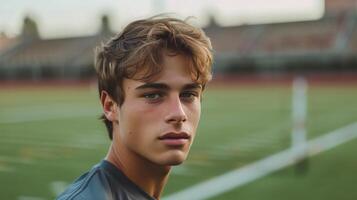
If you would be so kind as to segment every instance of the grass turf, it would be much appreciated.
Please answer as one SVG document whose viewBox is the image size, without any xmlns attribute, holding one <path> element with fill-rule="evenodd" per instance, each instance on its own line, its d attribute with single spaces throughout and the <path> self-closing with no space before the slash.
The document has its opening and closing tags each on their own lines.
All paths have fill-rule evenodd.
<svg viewBox="0 0 357 200">
<path fill-rule="evenodd" d="M 327 200 L 332 200 L 336 199 L 345 200 L 354 200 L 357 196 L 356 186 L 357 186 L 356 180 L 357 164 L 355 152 L 357 151 L 357 140 L 353 140 L 343 145 L 322 153 L 309 159 L 309 166 L 307 172 L 299 175 L 296 171 L 294 167 L 289 167 L 240 188 L 212 198 L 210 199 L 219 199 L 223 200 L 228 199 L 243 199 L 258 200 L 262 199 L 269 200 L 283 199 L 296 200 L 306 199 Z"/>
<path fill-rule="evenodd" d="M 20 196 L 40 197 L 46 199 L 53 199 L 55 195 L 52 185 L 58 182 L 70 183 L 82 173 L 101 160 L 105 154 L 109 144 L 104 127 L 97 119 L 100 113 L 96 90 L 89 87 L 40 87 L 36 88 L 0 89 L 0 184 L 1 190 L 0 199 L 16 199 Z M 174 168 L 165 191 L 166 195 L 186 188 L 194 184 L 256 160 L 289 147 L 290 139 L 291 91 L 288 86 L 267 86 L 247 86 L 224 88 L 209 88 L 203 99 L 201 124 L 189 158 L 185 164 Z M 357 86 L 317 86 L 309 89 L 308 137 L 313 138 L 330 131 L 348 124 L 357 121 Z M 330 151 L 328 159 L 313 159 L 311 170 L 320 173 L 309 173 L 307 183 L 316 184 L 328 180 L 314 174 L 322 174 L 327 170 L 331 170 L 330 166 L 336 166 L 332 172 L 339 171 L 338 176 L 341 180 L 334 182 L 333 175 L 329 181 L 330 189 L 324 199 L 334 199 L 334 194 L 340 194 L 339 188 L 344 188 L 342 183 L 346 182 L 350 186 L 351 182 L 343 178 L 350 177 L 357 178 L 353 169 L 334 164 L 341 155 L 353 155 L 353 147 L 339 148 Z M 301 179 L 287 170 L 273 174 L 274 184 L 253 184 L 215 198 L 220 199 L 235 199 L 240 196 L 244 199 L 250 198 L 250 194 L 255 195 L 256 199 L 265 198 L 266 194 L 258 192 L 262 187 L 267 191 L 275 191 L 282 185 L 288 188 Z M 301 187 L 309 197 L 321 198 L 321 191 L 302 183 Z M 278 193 L 289 198 L 294 195 L 294 190 L 282 190 Z M 285 179 L 275 178 L 282 174 Z M 270 176 L 260 181 L 269 180 Z M 357 192 L 351 195 L 357 196 Z"/>
</svg>

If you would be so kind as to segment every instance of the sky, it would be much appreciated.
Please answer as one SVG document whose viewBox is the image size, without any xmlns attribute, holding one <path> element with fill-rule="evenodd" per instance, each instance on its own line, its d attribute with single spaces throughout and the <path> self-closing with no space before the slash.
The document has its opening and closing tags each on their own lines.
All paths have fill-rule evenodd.
<svg viewBox="0 0 357 200">
<path fill-rule="evenodd" d="M 100 24 L 100 19 L 103 14 L 107 14 L 110 18 L 110 24 L 113 30 L 119 30 L 128 23 L 133 20 L 150 16 L 161 13 L 174 13 L 177 18 L 184 18 L 190 16 L 195 17 L 194 22 L 199 26 L 203 26 L 207 24 L 211 14 L 221 26 L 231 26 L 243 24 L 273 23 L 280 22 L 291 21 L 312 20 L 320 18 L 324 12 L 324 0 L 129 0 L 21 0 L 0 0 L 0 32 L 4 32 L 8 36 L 16 36 L 21 31 L 22 23 L 24 16 L 29 16 L 37 22 L 38 27 L 41 37 L 45 38 L 68 37 L 72 36 L 91 35 L 98 31 Z"/>
</svg>

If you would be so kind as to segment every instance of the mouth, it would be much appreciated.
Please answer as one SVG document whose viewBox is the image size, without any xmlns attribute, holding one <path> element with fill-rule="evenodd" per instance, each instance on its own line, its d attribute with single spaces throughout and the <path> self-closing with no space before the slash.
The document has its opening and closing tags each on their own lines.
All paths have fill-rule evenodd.
<svg viewBox="0 0 357 200">
<path fill-rule="evenodd" d="M 158 139 L 162 141 L 165 145 L 170 146 L 182 146 L 189 142 L 189 141 L 191 138 L 191 137 L 188 133 L 184 132 L 169 132 L 159 137 Z"/>
</svg>

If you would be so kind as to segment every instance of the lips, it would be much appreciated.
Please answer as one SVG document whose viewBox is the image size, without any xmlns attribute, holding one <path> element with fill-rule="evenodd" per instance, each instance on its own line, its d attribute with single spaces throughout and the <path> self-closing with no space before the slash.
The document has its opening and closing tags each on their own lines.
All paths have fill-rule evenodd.
<svg viewBox="0 0 357 200">
<path fill-rule="evenodd" d="M 171 132 L 163 135 L 158 138 L 160 140 L 165 144 L 169 146 L 180 146 L 184 145 L 188 142 L 191 137 L 188 133 L 184 132 Z"/>
<path fill-rule="evenodd" d="M 180 132 L 178 133 L 172 132 L 168 133 L 167 133 L 159 137 L 160 140 L 167 139 L 190 139 L 190 135 L 185 132 Z"/>
</svg>

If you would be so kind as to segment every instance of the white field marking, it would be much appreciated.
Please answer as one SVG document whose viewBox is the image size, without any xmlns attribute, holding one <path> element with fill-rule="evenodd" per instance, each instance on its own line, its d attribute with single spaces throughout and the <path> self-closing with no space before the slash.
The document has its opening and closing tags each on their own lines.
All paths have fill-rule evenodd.
<svg viewBox="0 0 357 200">
<path fill-rule="evenodd" d="M 3 166 L 0 165 L 0 172 L 11 172 L 15 171 L 14 168 Z"/>
<path fill-rule="evenodd" d="M 0 156 L 0 161 L 3 162 L 15 163 L 24 164 L 33 164 L 34 162 L 33 160 L 29 159 L 22 158 L 10 156 Z"/>
<path fill-rule="evenodd" d="M 87 109 L 98 110 L 93 106 L 96 104 L 86 103 L 60 103 L 55 104 L 51 103 L 47 104 L 24 106 L 15 105 L 3 108 L 1 113 L 0 116 L 1 118 L 4 117 L 16 115 L 22 114 L 20 115 L 27 115 L 28 113 L 39 114 L 55 112 L 60 111 L 70 111 L 84 109 L 89 110 Z"/>
<path fill-rule="evenodd" d="M 243 135 L 246 137 L 240 137 L 239 140 L 232 140 L 224 145 L 225 146 L 229 149 L 231 148 L 229 147 L 245 146 L 253 141 L 253 142 L 257 140 L 263 140 L 267 143 L 272 142 L 274 142 L 278 140 L 282 134 L 275 134 L 278 132 L 284 133 L 285 136 L 284 130 L 288 130 L 289 125 L 290 127 L 290 122 L 287 120 L 284 121 L 280 121 L 267 128 L 265 128 L 262 130 L 258 130 L 254 132 L 247 134 Z"/>
<path fill-rule="evenodd" d="M 187 189 L 163 198 L 163 200 L 175 200 L 188 199 L 201 200 L 210 198 L 218 195 L 251 182 L 290 165 L 294 164 L 301 155 L 296 153 L 298 152 L 293 149 L 287 149 L 278 153 L 238 169 L 233 170 L 217 177 L 208 180 L 195 185 Z M 336 130 L 314 139 L 307 142 L 306 147 L 306 152 L 308 156 L 313 156 L 317 154 L 330 149 L 353 139 L 357 138 L 357 122 L 356 122 Z"/>
<path fill-rule="evenodd" d="M 93 139 L 92 140 L 91 135 L 80 135 L 72 137 L 69 138 L 71 139 L 65 140 L 61 140 L 55 139 L 45 138 L 45 140 L 43 136 L 33 136 L 21 137 L 25 134 L 11 134 L 13 135 L 8 134 L 10 135 L 5 135 L 1 136 L 0 144 L 25 144 L 41 146 L 52 147 L 64 147 L 83 148 L 92 149 L 92 147 L 94 148 L 98 146 L 108 145 L 109 144 L 108 139 L 104 137 L 101 139 Z M 48 137 L 50 136 L 45 136 Z"/>
<path fill-rule="evenodd" d="M 85 134 L 78 134 L 71 138 L 71 141 L 82 141 L 80 142 L 84 144 L 97 145 L 108 145 L 110 140 L 108 138 L 106 134 L 106 132 L 102 131 L 91 131 L 91 135 Z"/>
<path fill-rule="evenodd" d="M 257 148 L 264 146 L 268 146 L 271 148 L 278 149 L 282 147 L 282 146 L 278 144 L 280 138 L 282 134 L 273 134 L 279 132 L 283 132 L 289 125 L 287 120 L 283 125 L 277 126 L 273 126 L 260 132 L 254 132 L 249 134 L 245 134 L 243 138 L 239 138 L 239 140 L 232 140 L 222 145 L 218 145 L 211 148 L 208 152 L 208 157 L 211 159 L 205 163 L 213 164 L 212 161 L 215 162 L 219 160 L 226 160 L 236 156 L 236 153 L 239 152 L 242 154 L 246 154 L 251 152 L 255 152 Z M 280 124 L 283 122 L 279 122 Z"/>
<path fill-rule="evenodd" d="M 1 141 L 0 139 L 0 144 L 8 144 L 23 145 L 40 146 L 59 148 L 70 148 L 89 149 L 97 149 L 99 145 L 97 142 L 97 144 L 85 143 L 73 143 L 59 142 L 61 143 L 50 142 L 40 141 L 42 142 L 28 140 L 12 139 L 2 139 Z"/>
<path fill-rule="evenodd" d="M 192 171 L 188 166 L 182 165 L 178 165 L 180 166 L 174 166 L 172 169 L 171 174 L 179 175 L 184 176 L 191 176 L 195 174 Z"/>
<path fill-rule="evenodd" d="M 202 154 L 196 153 L 195 158 L 196 159 L 190 159 L 186 161 L 185 161 L 184 165 L 187 166 L 209 166 L 213 164 L 206 159 L 199 156 Z"/>
<path fill-rule="evenodd" d="M 86 110 L 88 111 L 81 110 L 83 111 L 73 112 L 51 113 L 44 114 L 40 115 L 26 116 L 17 115 L 19 116 L 14 115 L 6 118 L 4 117 L 0 120 L 0 124 L 18 123 L 29 122 L 37 121 L 52 120 L 57 119 L 74 118 L 78 117 L 95 116 L 96 114 L 96 112 L 90 111 Z"/>
<path fill-rule="evenodd" d="M 63 192 L 65 190 L 68 185 L 69 184 L 63 181 L 54 181 L 50 183 L 50 189 L 55 196 L 57 196 Z"/>
<path fill-rule="evenodd" d="M 89 146 L 98 145 L 98 146 L 102 145 L 106 145 L 108 144 L 108 140 L 105 134 L 101 131 L 94 130 L 93 132 L 92 130 L 90 135 L 87 134 L 89 133 L 83 134 L 77 134 L 74 136 L 72 136 L 70 140 L 66 141 L 61 141 L 57 139 L 54 139 L 46 138 L 46 140 L 42 140 L 45 138 L 42 136 L 37 135 L 35 136 L 30 136 L 24 137 L 24 133 L 9 134 L 5 133 L 5 135 L 1 135 L 0 138 L 1 136 L 0 144 L 3 143 L 7 143 L 6 141 L 13 144 L 17 142 L 18 141 L 29 141 L 30 143 L 42 145 L 40 144 L 48 144 L 49 147 L 53 144 L 57 144 L 56 146 L 60 145 L 64 145 L 64 147 L 71 147 L 71 142 L 69 146 L 66 144 L 71 140 L 73 145 L 74 141 L 75 141 L 75 146 L 77 147 L 81 147 L 81 145 Z"/>
<path fill-rule="evenodd" d="M 261 138 L 250 138 L 246 140 L 246 143 L 241 143 L 240 141 L 240 145 L 237 145 L 237 148 L 240 149 L 255 149 L 260 148 L 266 146 L 276 146 L 280 145 L 277 143 L 279 142 L 278 139 L 274 140 L 265 139 L 264 136 L 261 136 Z"/>
<path fill-rule="evenodd" d="M 21 200 L 45 200 L 45 199 L 41 197 L 27 196 L 20 196 L 16 199 Z"/>
<path fill-rule="evenodd" d="M 243 138 L 239 138 L 239 140 L 231 140 L 236 142 L 229 142 L 225 144 L 213 147 L 211 151 L 210 150 L 210 155 L 216 155 L 220 156 L 221 159 L 229 158 L 230 157 L 235 156 L 235 151 L 244 152 L 251 152 L 256 151 L 256 149 L 261 147 L 263 146 L 267 146 L 279 149 L 281 146 L 279 143 L 279 138 L 280 138 L 282 134 L 272 134 L 277 132 L 281 132 L 286 129 L 289 124 L 285 123 L 284 125 L 279 126 L 270 128 L 260 132 L 256 132 L 249 134 L 244 134 L 247 136 Z"/>
<path fill-rule="evenodd" d="M 0 115 L 0 124 L 11 123 L 18 123 L 25 122 L 38 121 L 56 119 L 76 117 L 94 116 L 100 113 L 98 109 L 96 109 L 89 105 L 83 106 L 84 105 L 66 104 L 54 104 L 56 105 L 36 106 L 27 107 L 19 108 L 13 108 L 2 111 Z"/>
</svg>

